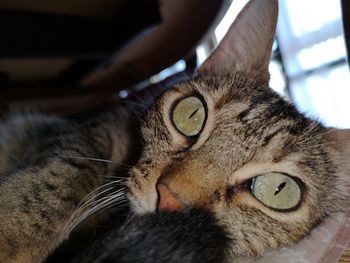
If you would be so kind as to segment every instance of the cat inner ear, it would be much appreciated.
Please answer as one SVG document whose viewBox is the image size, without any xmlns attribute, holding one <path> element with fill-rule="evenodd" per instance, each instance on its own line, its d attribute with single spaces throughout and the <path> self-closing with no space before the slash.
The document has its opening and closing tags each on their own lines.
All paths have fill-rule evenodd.
<svg viewBox="0 0 350 263">
<path fill-rule="evenodd" d="M 201 66 L 198 70 L 199 75 L 214 75 L 231 74 L 238 71 L 245 72 L 255 78 L 260 78 L 264 81 L 268 81 L 269 77 L 268 69 L 278 16 L 278 0 L 250 0 L 237 17 L 230 27 L 227 33 L 217 48 Z"/>
</svg>

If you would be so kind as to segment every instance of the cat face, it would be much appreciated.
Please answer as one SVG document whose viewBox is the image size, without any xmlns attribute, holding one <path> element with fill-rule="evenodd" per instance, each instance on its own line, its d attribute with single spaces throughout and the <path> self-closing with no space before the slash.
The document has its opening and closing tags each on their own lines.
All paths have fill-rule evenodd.
<svg viewBox="0 0 350 263">
<path fill-rule="evenodd" d="M 288 243 L 299 238 L 307 232 L 313 224 L 327 212 L 326 204 L 330 202 L 335 182 L 334 172 L 336 168 L 332 162 L 326 149 L 318 145 L 322 144 L 322 134 L 327 131 L 318 124 L 303 117 L 290 105 L 267 88 L 247 79 L 243 74 L 216 78 L 211 77 L 180 84 L 169 91 L 155 103 L 147 113 L 142 130 L 144 141 L 144 151 L 138 164 L 132 171 L 132 178 L 130 182 L 130 199 L 134 211 L 138 213 L 154 212 L 158 209 L 178 210 L 188 207 L 200 207 L 212 211 L 221 223 L 227 227 L 235 239 L 244 240 L 237 245 L 237 251 L 257 252 L 262 250 L 261 245 L 265 243 L 270 247 Z M 177 104 L 189 98 L 198 98 L 203 105 L 205 118 L 198 134 L 187 136 L 176 125 L 173 118 Z M 194 111 L 184 112 L 187 119 L 199 106 L 195 105 Z M 267 197 L 276 193 L 278 187 L 282 187 L 274 199 Z M 273 174 L 277 174 L 277 178 L 272 178 Z M 289 184 L 283 187 L 283 183 Z"/>
<path fill-rule="evenodd" d="M 199 70 L 200 75 L 193 80 L 177 85 L 165 93 L 153 104 L 145 115 L 141 130 L 143 141 L 143 151 L 137 164 L 131 171 L 128 195 L 133 212 L 142 214 L 161 210 L 180 211 L 189 207 L 198 207 L 209 210 L 226 229 L 232 238 L 232 254 L 252 254 L 261 253 L 266 248 L 289 244 L 308 233 L 312 226 L 326 214 L 338 210 L 346 198 L 342 194 L 344 167 L 337 160 L 342 151 L 324 143 L 339 137 L 339 133 L 329 130 L 299 114 L 294 107 L 270 90 L 267 85 L 268 77 L 267 68 L 277 15 L 277 3 L 272 0 L 256 0 L 249 3 L 218 48 Z M 246 45 L 242 42 L 248 36 L 239 37 L 244 32 L 260 32 L 263 36 L 250 36 L 252 40 Z M 264 21 L 264 26 L 258 23 L 253 29 L 259 26 L 259 31 L 251 29 L 252 17 L 259 22 Z M 228 44 L 232 34 L 239 36 L 237 45 Z M 228 61 L 228 54 L 234 58 Z"/>
</svg>

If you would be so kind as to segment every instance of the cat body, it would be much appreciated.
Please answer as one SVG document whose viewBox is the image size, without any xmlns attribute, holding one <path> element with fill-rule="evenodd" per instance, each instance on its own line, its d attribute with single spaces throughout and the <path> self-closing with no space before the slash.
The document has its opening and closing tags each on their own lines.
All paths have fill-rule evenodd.
<svg viewBox="0 0 350 263">
<path fill-rule="evenodd" d="M 10 117 L 0 125 L 0 259 L 5 262 L 41 262 L 75 231 L 80 222 L 91 214 L 128 200 L 131 218 L 118 211 L 106 220 L 115 224 L 115 229 L 78 256 L 76 262 L 215 262 L 232 259 L 240 255 L 261 255 L 265 250 L 294 243 L 304 236 L 327 215 L 337 212 L 349 212 L 349 166 L 347 159 L 350 154 L 350 131 L 325 128 L 319 123 L 305 117 L 268 87 L 268 66 L 277 18 L 277 0 L 251 0 L 230 28 L 227 35 L 216 50 L 198 70 L 198 75 L 165 91 L 146 108 L 126 109 L 120 108 L 82 122 L 28 113 Z M 121 172 L 125 167 L 128 171 L 128 176 Z M 135 119 L 132 112 L 142 117 Z M 123 218 L 123 223 L 118 222 L 118 218 Z"/>
<path fill-rule="evenodd" d="M 15 114 L 2 123 L 0 151 L 1 155 L 1 217 L 1 246 L 0 255 L 9 251 L 14 255 L 20 254 L 28 248 L 30 254 L 34 254 L 32 260 L 28 259 L 22 262 L 37 262 L 66 238 L 68 233 L 64 231 L 64 227 L 68 225 L 77 206 L 92 191 L 106 182 L 106 176 L 117 167 L 113 165 L 120 162 L 128 153 L 129 133 L 126 129 L 127 118 L 121 113 L 116 113 L 100 116 L 98 122 L 93 120 L 83 123 L 35 114 L 29 113 Z M 82 155 L 111 160 L 109 163 L 69 158 Z M 101 118 L 105 118 L 105 125 L 100 125 Z M 20 262 L 21 255 L 13 260 Z M 118 127 L 109 127 L 117 123 Z"/>
</svg>

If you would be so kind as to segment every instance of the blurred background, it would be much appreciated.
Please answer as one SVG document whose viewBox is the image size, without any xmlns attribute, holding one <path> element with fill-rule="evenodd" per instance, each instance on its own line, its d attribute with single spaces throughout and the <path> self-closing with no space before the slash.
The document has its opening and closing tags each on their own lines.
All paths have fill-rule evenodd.
<svg viewBox="0 0 350 263">
<path fill-rule="evenodd" d="M 68 115 L 101 105 L 124 100 L 178 72 L 194 70 L 215 48 L 247 0 L 176 0 L 88 0 L 82 1 L 54 0 L 44 3 L 39 0 L 0 0 L 0 33 L 2 37 L 0 44 L 0 108 L 1 112 L 28 107 L 63 115 Z M 273 57 L 270 65 L 271 79 L 270 86 L 287 99 L 296 104 L 299 110 L 329 126 L 345 128 L 350 126 L 350 76 L 346 56 L 346 48 L 343 33 L 341 0 L 279 0 L 280 6 L 279 23 L 273 49 Z"/>
</svg>

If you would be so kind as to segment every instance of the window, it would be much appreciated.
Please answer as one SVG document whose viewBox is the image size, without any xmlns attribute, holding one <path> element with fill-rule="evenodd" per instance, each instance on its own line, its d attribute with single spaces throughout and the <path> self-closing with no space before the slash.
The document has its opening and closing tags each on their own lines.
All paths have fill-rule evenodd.
<svg viewBox="0 0 350 263">
<path fill-rule="evenodd" d="M 328 0 L 280 0 L 280 14 L 277 35 L 283 60 L 286 76 L 289 81 L 289 93 L 291 97 L 301 111 L 306 113 L 310 116 L 318 119 L 326 125 L 344 128 L 350 126 L 350 118 L 347 116 L 350 111 L 350 103 L 348 102 L 350 98 L 350 77 L 348 67 L 346 60 L 346 50 L 342 30 L 340 1 Z"/>
</svg>

